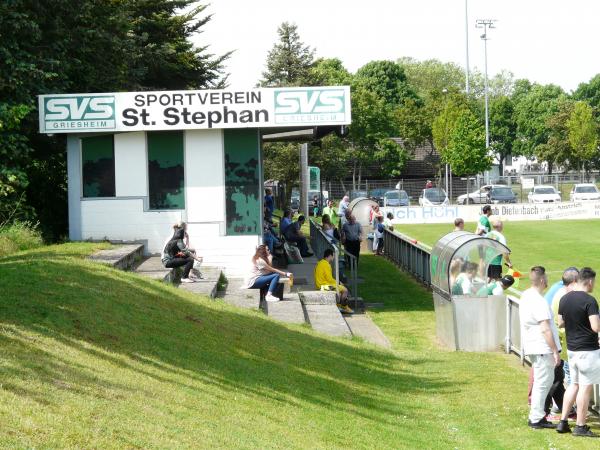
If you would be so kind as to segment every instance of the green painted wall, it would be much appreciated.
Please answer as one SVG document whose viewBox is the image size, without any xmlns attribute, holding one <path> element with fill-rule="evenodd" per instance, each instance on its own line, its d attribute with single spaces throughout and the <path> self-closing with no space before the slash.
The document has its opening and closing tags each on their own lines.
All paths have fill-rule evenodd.
<svg viewBox="0 0 600 450">
<path fill-rule="evenodd" d="M 260 175 L 260 143 L 258 129 L 233 129 L 224 131 L 225 181 L 226 211 L 226 235 L 262 235 L 261 224 L 261 199 L 262 193 Z"/>
</svg>

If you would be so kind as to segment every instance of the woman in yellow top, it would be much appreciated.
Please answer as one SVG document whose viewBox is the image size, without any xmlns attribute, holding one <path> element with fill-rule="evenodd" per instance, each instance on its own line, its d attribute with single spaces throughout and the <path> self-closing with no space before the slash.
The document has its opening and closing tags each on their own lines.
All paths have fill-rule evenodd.
<svg viewBox="0 0 600 450">
<path fill-rule="evenodd" d="M 334 290 L 336 285 L 336 280 L 333 278 L 331 264 L 334 258 L 334 253 L 332 249 L 325 249 L 323 257 L 317 264 L 314 271 L 315 285 L 318 290 L 321 290 L 322 286 L 331 286 L 330 290 Z M 337 306 L 342 313 L 347 313 L 351 314 L 354 312 L 348 305 L 348 289 L 340 283 L 338 286 L 338 301 Z"/>
</svg>

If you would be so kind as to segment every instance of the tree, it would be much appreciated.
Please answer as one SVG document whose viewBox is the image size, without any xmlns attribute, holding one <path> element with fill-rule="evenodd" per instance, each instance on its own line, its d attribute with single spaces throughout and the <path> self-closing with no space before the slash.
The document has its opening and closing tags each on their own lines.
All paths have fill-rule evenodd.
<svg viewBox="0 0 600 450">
<path fill-rule="evenodd" d="M 490 130 L 490 146 L 497 157 L 500 167 L 500 173 L 503 173 L 503 163 L 507 156 L 513 154 L 513 144 L 516 137 L 516 131 L 517 127 L 514 117 L 514 104 L 510 97 L 506 96 L 499 96 L 491 99 L 490 104 L 490 112 L 489 116 L 490 120 L 489 126 Z"/>
<path fill-rule="evenodd" d="M 596 117 L 600 114 L 600 74 L 596 74 L 589 82 L 579 84 L 579 85 L 573 94 L 573 98 L 576 100 L 586 101 L 593 109 Z"/>
<path fill-rule="evenodd" d="M 545 125 L 548 131 L 548 141 L 536 146 L 534 155 L 540 161 L 545 161 L 548 165 L 549 173 L 552 173 L 554 167 L 561 166 L 566 169 L 569 168 L 573 160 L 573 151 L 569 139 L 567 123 L 571 116 L 574 108 L 574 101 L 564 98 L 558 105 L 557 111 L 546 119 Z"/>
<path fill-rule="evenodd" d="M 560 87 L 553 85 L 533 85 L 529 92 L 521 94 L 515 105 L 515 116 L 517 128 L 514 147 L 517 153 L 531 158 L 535 153 L 537 146 L 548 142 L 549 130 L 546 124 L 548 118 L 557 112 L 560 102 L 567 98 L 564 92 Z"/>
<path fill-rule="evenodd" d="M 463 109 L 459 114 L 455 125 L 450 134 L 447 147 L 441 152 L 442 161 L 450 165 L 454 173 L 460 176 L 474 174 L 483 172 L 491 167 L 492 162 L 492 158 L 485 147 L 485 130 L 475 115 L 467 109 Z"/>
<path fill-rule="evenodd" d="M 456 126 L 459 118 L 465 110 L 467 110 L 466 100 L 459 97 L 454 97 L 446 100 L 443 110 L 434 118 L 432 125 L 432 139 L 435 147 L 440 154 L 440 155 L 447 150 L 450 141 L 450 137 Z"/>
<path fill-rule="evenodd" d="M 402 66 L 391 61 L 371 61 L 360 68 L 355 75 L 355 81 L 361 84 L 364 88 L 373 92 L 389 106 L 395 106 L 403 103 L 405 99 L 411 98 L 416 99 L 418 98 L 407 82 L 406 75 Z"/>
<path fill-rule="evenodd" d="M 348 85 L 352 83 L 353 76 L 343 65 L 343 63 L 337 58 L 328 59 L 324 58 L 318 58 L 310 69 L 307 84 L 313 86 L 325 86 Z"/>
<path fill-rule="evenodd" d="M 67 222 L 65 137 L 38 135 L 36 95 L 40 94 L 74 92 L 104 92 L 138 89 L 179 89 L 220 86 L 224 83 L 222 64 L 228 55 L 217 57 L 208 53 L 206 45 L 197 49 L 187 40 L 209 21 L 211 16 L 203 16 L 204 6 L 195 6 L 194 0 L 124 0 L 116 2 L 103 2 L 84 0 L 75 3 L 62 0 L 39 2 L 14 0 L 0 3 L 0 59 L 6 64 L 0 64 L 0 120 L 4 124 L 1 133 L 2 152 L 11 157 L 0 159 L 0 174 L 12 173 L 10 178 L 15 191 L 3 199 L 3 206 L 25 199 L 24 210 L 32 206 L 38 219 L 45 236 L 50 239 L 65 236 Z"/>
<path fill-rule="evenodd" d="M 310 77 L 310 70 L 313 65 L 314 54 L 315 50 L 304 44 L 300 39 L 297 29 L 297 25 L 286 22 L 283 22 L 278 28 L 279 41 L 272 48 L 267 57 L 266 70 L 263 74 L 263 78 L 260 82 L 261 86 L 269 87 L 290 86 L 299 86 L 304 84 L 308 84 Z"/>
<path fill-rule="evenodd" d="M 569 142 L 573 150 L 573 159 L 577 161 L 579 167 L 585 171 L 588 169 L 590 160 L 598 154 L 598 127 L 593 117 L 593 112 L 591 106 L 585 102 L 579 101 L 575 103 L 572 113 L 567 122 L 567 126 Z"/>
<path fill-rule="evenodd" d="M 432 59 L 423 61 L 419 61 L 409 57 L 398 59 L 398 64 L 402 67 L 406 75 L 407 82 L 414 90 L 419 98 L 426 102 L 430 99 L 431 96 L 437 97 L 444 92 L 463 92 L 465 84 L 465 74 L 463 69 L 455 63 L 444 63 L 436 59 Z"/>
</svg>

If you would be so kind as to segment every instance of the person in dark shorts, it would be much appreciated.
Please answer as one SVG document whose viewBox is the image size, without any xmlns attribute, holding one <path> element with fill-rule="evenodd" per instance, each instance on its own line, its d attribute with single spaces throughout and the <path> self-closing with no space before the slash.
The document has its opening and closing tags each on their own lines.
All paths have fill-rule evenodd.
<svg viewBox="0 0 600 450">
<path fill-rule="evenodd" d="M 586 423 L 589 404 L 594 384 L 600 384 L 600 348 L 599 341 L 600 323 L 599 308 L 596 299 L 590 295 L 594 288 L 596 273 L 590 267 L 584 267 L 579 272 L 578 289 L 567 293 L 560 300 L 558 311 L 558 325 L 565 328 L 569 363 L 569 370 L 572 382 L 569 386 L 564 396 L 561 420 L 557 427 L 557 432 L 562 433 L 571 432 L 567 419 L 573 403 L 577 402 L 577 422 L 572 431 L 573 435 L 585 437 L 600 437 L 592 432 Z"/>
<path fill-rule="evenodd" d="M 350 214 L 347 222 L 343 224 L 342 231 L 342 236 L 346 252 L 356 257 L 356 263 L 358 267 L 358 263 L 360 252 L 360 247 L 362 239 L 362 227 L 356 220 L 354 215 Z"/>
</svg>

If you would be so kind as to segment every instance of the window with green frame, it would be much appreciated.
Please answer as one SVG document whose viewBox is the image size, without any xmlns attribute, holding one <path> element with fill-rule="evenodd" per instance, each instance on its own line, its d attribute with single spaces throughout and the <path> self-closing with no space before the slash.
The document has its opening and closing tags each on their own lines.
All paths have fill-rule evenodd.
<svg viewBox="0 0 600 450">
<path fill-rule="evenodd" d="M 105 197 L 115 197 L 115 171 L 114 148 L 114 135 L 110 134 L 81 138 L 81 145 L 82 171 L 82 193 L 84 198 Z"/>
<path fill-rule="evenodd" d="M 184 139 L 182 131 L 147 132 L 149 202 L 150 209 L 185 209 L 184 186 Z"/>
</svg>

